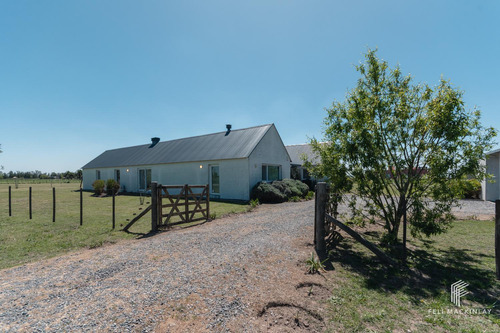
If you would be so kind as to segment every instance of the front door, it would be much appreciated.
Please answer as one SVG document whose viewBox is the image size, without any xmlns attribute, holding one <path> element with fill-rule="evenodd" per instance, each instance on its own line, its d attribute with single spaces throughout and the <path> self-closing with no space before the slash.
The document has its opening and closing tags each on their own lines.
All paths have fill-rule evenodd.
<svg viewBox="0 0 500 333">
<path fill-rule="evenodd" d="M 151 184 L 151 169 L 139 169 L 139 190 L 146 190 L 150 188 Z"/>
<path fill-rule="evenodd" d="M 220 193 L 220 179 L 219 166 L 217 165 L 211 165 L 210 168 L 210 186 L 211 194 L 214 194 L 219 195 Z"/>
</svg>

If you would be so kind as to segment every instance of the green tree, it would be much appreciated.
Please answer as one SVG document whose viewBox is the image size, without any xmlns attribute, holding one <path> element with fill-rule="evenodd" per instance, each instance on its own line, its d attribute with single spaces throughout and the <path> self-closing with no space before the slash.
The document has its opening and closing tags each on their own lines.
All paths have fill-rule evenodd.
<svg viewBox="0 0 500 333">
<path fill-rule="evenodd" d="M 401 222 L 404 226 L 403 241 L 406 249 L 406 223 L 415 236 L 438 234 L 446 230 L 453 218 L 451 209 L 463 192 L 467 178 L 483 179 L 486 175 L 484 166 L 480 163 L 486 150 L 491 149 L 496 132 L 493 128 L 485 128 L 480 124 L 480 110 L 469 111 L 465 109 L 461 91 L 453 87 L 450 82 L 442 79 L 436 87 L 431 87 L 426 84 L 414 84 L 411 75 L 403 76 L 399 67 L 389 68 L 387 62 L 379 59 L 375 51 L 369 50 L 365 56 L 365 62 L 355 67 L 361 76 L 354 90 L 349 91 L 344 102 L 334 102 L 324 121 L 324 142 L 320 143 L 315 139 L 310 140 L 314 149 L 321 157 L 322 163 L 312 169 L 317 176 L 326 176 L 331 184 L 333 205 L 345 200 L 350 205 L 352 221 L 384 221 L 387 233 L 383 239 L 389 243 L 396 243 Z"/>
</svg>

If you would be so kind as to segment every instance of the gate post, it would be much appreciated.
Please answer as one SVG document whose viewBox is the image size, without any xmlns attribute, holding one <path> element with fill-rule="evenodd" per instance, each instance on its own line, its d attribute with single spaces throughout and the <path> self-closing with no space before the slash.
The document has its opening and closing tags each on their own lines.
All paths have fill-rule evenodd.
<svg viewBox="0 0 500 333">
<path fill-rule="evenodd" d="M 209 184 L 207 184 L 205 188 L 206 194 L 206 211 L 207 221 L 211 220 L 210 219 L 210 193 Z"/>
<path fill-rule="evenodd" d="M 314 237 L 315 241 L 315 249 L 318 255 L 326 253 L 325 230 L 325 215 L 327 195 L 327 184 L 324 182 L 318 182 L 316 186 L 315 205 L 315 224 L 314 231 L 315 233 Z"/>
<path fill-rule="evenodd" d="M 158 223 L 157 225 L 158 219 L 158 183 L 154 180 L 151 184 L 151 230 L 155 233 L 158 229 Z"/>
<path fill-rule="evenodd" d="M 500 200 L 496 200 L 495 203 L 495 250 L 496 272 L 496 276 L 497 280 L 500 280 Z"/>
<path fill-rule="evenodd" d="M 189 222 L 189 205 L 188 198 L 189 200 L 188 193 L 189 185 L 187 184 L 184 185 L 185 204 L 185 219 L 186 223 Z"/>
</svg>

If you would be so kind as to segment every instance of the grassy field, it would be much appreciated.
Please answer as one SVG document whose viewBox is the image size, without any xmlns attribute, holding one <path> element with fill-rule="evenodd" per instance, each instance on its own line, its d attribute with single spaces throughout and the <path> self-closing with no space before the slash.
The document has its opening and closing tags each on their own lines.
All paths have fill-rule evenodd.
<svg viewBox="0 0 500 333">
<path fill-rule="evenodd" d="M 500 314 L 498 301 L 500 285 L 495 278 L 494 245 L 494 221 L 456 221 L 453 227 L 448 233 L 436 236 L 428 240 L 419 240 L 410 237 L 409 243 L 410 253 L 409 263 L 410 269 L 403 272 L 385 267 L 376 261 L 373 254 L 350 238 L 345 238 L 333 253 L 332 263 L 334 271 L 330 283 L 333 291 L 328 301 L 329 315 L 334 332 L 340 331 L 351 332 L 500 332 Z M 463 298 L 462 307 L 458 308 L 450 302 L 450 286 L 458 280 L 463 280 L 470 284 L 467 288 L 470 294 Z M 381 235 L 380 231 L 372 230 L 364 235 L 373 242 L 379 240 Z M 489 309 L 492 314 L 476 314 L 466 313 L 467 309 Z M 459 313 L 448 313 L 448 310 L 463 310 Z"/>
<path fill-rule="evenodd" d="M 81 180 L 77 179 L 53 179 L 25 178 L 21 178 L 17 179 L 11 178 L 3 178 L 1 179 L 0 180 L 0 185 L 5 184 L 13 186 L 15 186 L 16 183 L 20 185 L 23 184 L 60 184 L 75 183 L 79 184 Z"/>
<path fill-rule="evenodd" d="M 146 198 L 144 205 L 140 205 L 140 198 L 136 196 L 116 196 L 116 229 L 112 231 L 112 197 L 95 198 L 88 192 L 83 192 L 83 225 L 80 227 L 79 208 L 79 183 L 53 183 L 56 190 L 56 222 L 52 222 L 52 188 L 50 183 L 38 184 L 20 184 L 17 190 L 12 184 L 12 216 L 9 218 L 8 205 L 8 185 L 0 182 L 0 269 L 9 267 L 50 257 L 81 248 L 92 248 L 101 246 L 107 243 L 114 243 L 120 240 L 140 237 L 150 231 L 151 225 L 149 213 L 131 227 L 128 234 L 119 230 L 146 207 L 150 198 Z M 210 211 L 218 217 L 232 213 L 237 213 L 249 210 L 250 205 L 211 202 Z M 32 220 L 29 219 L 28 194 L 30 185 L 32 189 Z"/>
</svg>

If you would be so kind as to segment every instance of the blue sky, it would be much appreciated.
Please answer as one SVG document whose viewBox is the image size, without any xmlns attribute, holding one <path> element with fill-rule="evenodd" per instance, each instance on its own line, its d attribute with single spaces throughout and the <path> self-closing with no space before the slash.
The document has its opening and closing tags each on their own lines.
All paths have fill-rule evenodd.
<svg viewBox="0 0 500 333">
<path fill-rule="evenodd" d="M 0 157 L 4 170 L 74 171 L 107 149 L 148 143 L 153 135 L 165 140 L 222 131 L 229 122 L 236 129 L 274 122 L 285 144 L 305 143 L 312 136 L 320 138 L 325 110 L 334 100 L 343 101 L 347 91 L 355 86 L 358 75 L 354 68 L 368 48 L 378 48 L 378 56 L 393 66 L 399 64 L 404 74 L 411 73 L 416 81 L 436 85 L 442 76 L 465 92 L 464 99 L 468 108 L 478 107 L 483 113 L 483 124 L 500 129 L 499 97 L 500 93 L 500 1 L 220 1 L 26 1 L 0 1 L 0 142 L 3 152 Z"/>
</svg>

